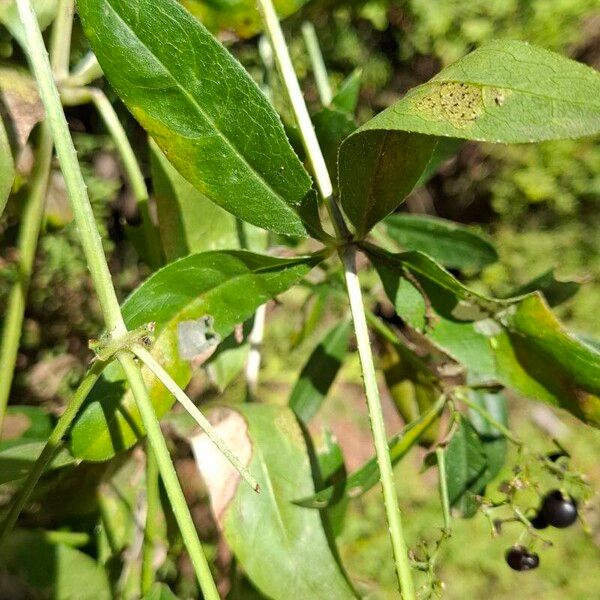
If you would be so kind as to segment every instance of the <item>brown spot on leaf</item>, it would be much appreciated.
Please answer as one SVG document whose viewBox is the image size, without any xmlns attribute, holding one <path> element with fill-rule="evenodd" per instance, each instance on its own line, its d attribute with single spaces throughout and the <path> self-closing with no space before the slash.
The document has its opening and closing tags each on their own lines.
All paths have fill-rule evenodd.
<svg viewBox="0 0 600 600">
<path fill-rule="evenodd" d="M 7 414 L 4 419 L 0 436 L 3 441 L 17 439 L 21 437 L 23 433 L 27 431 L 31 425 L 31 421 L 30 418 L 23 414 Z"/>
<path fill-rule="evenodd" d="M 417 100 L 416 105 L 417 109 L 435 120 L 447 120 L 454 126 L 458 128 L 467 126 L 483 114 L 484 110 L 483 96 L 481 87 L 460 82 L 445 81 L 438 83 L 432 84 L 433 90 Z"/>
</svg>

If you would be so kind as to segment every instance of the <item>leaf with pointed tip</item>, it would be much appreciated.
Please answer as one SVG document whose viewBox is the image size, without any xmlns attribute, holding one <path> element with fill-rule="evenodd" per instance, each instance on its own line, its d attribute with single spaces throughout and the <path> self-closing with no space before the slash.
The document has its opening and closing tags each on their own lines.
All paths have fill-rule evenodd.
<svg viewBox="0 0 600 600">
<path fill-rule="evenodd" d="M 332 99 L 331 106 L 350 115 L 354 115 L 358 104 L 362 75 L 362 68 L 357 68 L 345 79 L 341 82 Z"/>
<path fill-rule="evenodd" d="M 184 321 L 196 320 L 208 315 L 213 319 L 215 333 L 223 339 L 239 324 L 249 318 L 259 306 L 295 284 L 323 259 L 323 254 L 291 259 L 281 259 L 240 250 L 207 252 L 188 256 L 172 263 L 157 271 L 131 294 L 122 306 L 123 316 L 129 329 L 134 329 L 151 322 L 156 323 L 155 338 L 152 353 L 180 386 L 185 388 L 191 377 L 191 363 L 180 356 L 178 337 L 178 324 Z M 71 432 L 70 446 L 75 457 L 98 461 L 110 458 L 116 453 L 132 446 L 143 433 L 141 419 L 119 363 L 109 365 L 92 391 Z M 172 406 L 174 399 L 154 376 L 144 369 L 144 375 L 156 414 L 159 418 Z"/>
<path fill-rule="evenodd" d="M 341 203 L 359 237 L 364 237 L 375 224 L 398 206 L 418 181 L 430 162 L 436 146 L 436 139 L 440 137 L 502 143 L 522 143 L 593 135 L 600 132 L 600 74 L 591 68 L 548 51 L 517 41 L 495 41 L 486 44 L 442 71 L 428 82 L 413 89 L 396 103 L 366 123 L 342 143 L 339 155 L 339 168 Z"/>
<path fill-rule="evenodd" d="M 192 445 L 198 466 L 209 491 L 212 509 L 228 544 L 253 583 L 263 593 L 271 598 L 350 599 L 356 597 L 330 546 L 318 512 L 307 510 L 293 503 L 294 498 L 311 495 L 314 491 L 309 455 L 302 431 L 290 408 L 264 404 L 244 404 L 235 407 L 218 409 L 220 418 L 215 426 L 238 456 L 243 457 L 249 470 L 258 480 L 262 492 L 258 495 L 244 483 L 204 435 L 192 439 Z"/>
<path fill-rule="evenodd" d="M 301 215 L 309 211 L 308 220 L 314 219 L 314 207 L 310 201 L 311 180 L 288 142 L 278 115 L 250 76 L 223 46 L 188 12 L 175 0 L 162 0 L 159 5 L 153 0 L 79 0 L 78 7 L 84 30 L 109 82 L 135 117 L 154 139 L 169 160 L 186 179 L 208 198 L 236 216 L 257 226 L 287 235 L 304 236 L 308 233 Z"/>
<path fill-rule="evenodd" d="M 330 329 L 312 352 L 307 362 L 304 366 L 292 391 L 289 400 L 288 405 L 302 422 L 307 423 L 319 409 L 324 401 L 341 367 L 347 352 L 349 339 L 351 331 L 351 324 L 348 320 Z"/>
<path fill-rule="evenodd" d="M 384 221 L 388 235 L 404 249 L 409 250 L 419 250 L 430 256 L 444 266 L 449 268 L 468 269 L 478 270 L 498 260 L 498 255 L 493 245 L 487 238 L 467 227 L 441 218 L 426 215 L 403 213 L 388 216 Z"/>
<path fill-rule="evenodd" d="M 552 268 L 512 291 L 507 297 L 521 296 L 527 294 L 537 291 L 541 292 L 551 308 L 560 305 L 574 296 L 582 285 L 575 281 L 570 281 L 558 280 Z"/>
<path fill-rule="evenodd" d="M 398 314 L 408 325 L 424 334 L 433 344 L 463 365 L 483 381 L 497 381 L 527 397 L 562 407 L 589 424 L 600 427 L 600 354 L 569 333 L 552 313 L 540 293 L 502 300 L 487 297 L 468 289 L 430 258 L 419 252 L 392 254 L 368 245 L 368 253 Z"/>
</svg>

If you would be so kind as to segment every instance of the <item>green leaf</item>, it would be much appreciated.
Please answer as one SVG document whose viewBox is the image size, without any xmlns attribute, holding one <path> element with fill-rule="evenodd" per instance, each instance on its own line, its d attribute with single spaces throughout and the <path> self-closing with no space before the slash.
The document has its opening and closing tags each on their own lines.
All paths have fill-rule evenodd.
<svg viewBox="0 0 600 600">
<path fill-rule="evenodd" d="M 50 597 L 56 600 L 69 600 L 75 598 L 79 600 L 110 600 L 112 596 L 108 579 L 104 570 L 90 556 L 63 543 L 52 543 L 49 535 L 39 532 L 21 530 L 11 533 L 10 544 L 3 544 L 0 550 L 0 570 L 13 574 L 44 597 Z M 30 597 L 28 593 L 25 597 Z"/>
<path fill-rule="evenodd" d="M 296 504 L 307 508 L 322 509 L 335 504 L 346 498 L 358 498 L 368 491 L 379 482 L 380 474 L 376 457 L 373 457 L 356 471 L 343 480 L 327 487 L 311 496 L 295 500 Z M 388 445 L 391 460 L 393 465 L 397 464 L 420 439 L 438 418 L 444 406 L 445 399 L 440 397 L 434 406 L 416 420 L 404 427 L 402 431 L 389 440 Z"/>
<path fill-rule="evenodd" d="M 223 32 L 231 35 L 231 31 L 240 38 L 249 38 L 260 32 L 263 27 L 261 19 L 257 9 L 256 3 L 251 0 L 181 0 L 182 4 L 193 14 L 211 31 L 215 33 Z M 296 12 L 305 4 L 307 0 L 274 0 L 274 5 L 278 14 L 282 19 Z"/>
<path fill-rule="evenodd" d="M 243 248 L 258 251 L 266 250 L 266 232 L 251 225 L 240 222 L 232 215 L 210 200 L 190 184 L 170 163 L 154 142 L 151 142 L 151 156 L 152 176 L 158 215 L 160 237 L 167 262 L 195 253 L 220 249 L 232 249 Z"/>
<path fill-rule="evenodd" d="M 324 401 L 341 367 L 347 352 L 349 339 L 352 328 L 348 320 L 330 329 L 312 352 L 307 362 L 304 366 L 292 391 L 289 400 L 288 405 L 302 422 L 307 423 L 319 409 Z"/>
<path fill-rule="evenodd" d="M 553 269 L 548 270 L 530 281 L 512 291 L 507 297 L 525 295 L 537 291 L 541 292 L 551 308 L 560 305 L 574 296 L 582 285 L 575 281 L 568 281 L 558 280 Z"/>
<path fill-rule="evenodd" d="M 38 407 L 28 406 L 11 405 L 7 407 L 5 416 L 4 416 L 0 438 L 0 449 L 3 449 L 31 441 L 45 441 L 50 434 L 53 428 L 52 417 L 45 411 Z"/>
<path fill-rule="evenodd" d="M 235 326 L 249 318 L 259 306 L 295 284 L 323 259 L 323 254 L 291 259 L 281 259 L 239 250 L 235 251 L 216 251 L 197 254 L 176 261 L 156 272 L 130 295 L 121 308 L 128 329 L 134 329 L 150 322 L 156 322 L 155 340 L 152 353 L 180 386 L 185 388 L 191 376 L 190 362 L 180 357 L 178 342 L 178 324 L 184 321 L 193 321 L 208 315 L 214 319 L 214 333 L 223 339 L 232 332 Z M 76 457 L 91 460 L 106 460 L 119 451 L 131 447 L 143 433 L 141 420 L 131 393 L 127 389 L 125 377 L 118 363 L 112 363 L 107 368 L 88 398 L 88 402 L 74 425 L 71 435 L 71 448 Z M 145 371 L 145 377 L 156 414 L 160 417 L 172 406 L 174 399 L 152 375 Z"/>
<path fill-rule="evenodd" d="M 0 116 L 0 216 L 2 216 L 7 201 L 11 191 L 15 175 L 14 166 L 11 149 L 4 125 Z"/>
<path fill-rule="evenodd" d="M 159 10 L 154 0 L 79 0 L 78 7 L 84 30 L 108 80 L 134 116 L 148 132 L 178 171 L 205 196 L 240 218 L 256 225 L 282 234 L 304 236 L 307 231 L 299 213 L 314 209 L 307 198 L 311 187 L 310 179 L 286 138 L 280 119 L 266 98 L 243 68 L 219 42 L 188 12 L 175 0 L 161 0 Z"/>
<path fill-rule="evenodd" d="M 439 137 L 502 143 L 523 143 L 593 135 L 600 132 L 600 74 L 591 68 L 561 56 L 519 41 L 497 41 L 488 43 L 442 71 L 428 82 L 413 89 L 396 103 L 366 123 L 341 144 L 339 159 L 341 202 L 359 237 L 365 236 L 372 226 L 397 207 L 418 181 L 430 162 Z"/>
<path fill-rule="evenodd" d="M 370 257 L 382 280 L 386 293 L 396 308 L 397 313 L 408 325 L 424 334 L 431 342 L 484 381 L 497 381 L 526 397 L 564 408 L 589 424 L 600 426 L 600 353 L 572 336 L 552 313 L 541 295 L 537 293 L 515 298 L 498 300 L 475 293 L 464 286 L 434 261 L 420 252 L 409 252 L 393 255 L 368 245 Z"/>
<path fill-rule="evenodd" d="M 330 547 L 318 512 L 307 510 L 294 504 L 294 498 L 311 495 L 314 491 L 310 462 L 304 436 L 290 408 L 271 405 L 245 404 L 235 408 L 220 408 L 220 421 L 215 425 L 239 456 L 245 457 L 249 470 L 258 480 L 262 492 L 258 494 L 242 482 L 204 435 L 192 440 L 194 454 L 209 491 L 212 508 L 228 544 L 253 583 L 265 595 L 272 598 L 350 599 L 356 597 Z"/>
<path fill-rule="evenodd" d="M 33 441 L 22 440 L 20 443 L 11 445 L 0 450 L 0 484 L 6 483 L 22 479 L 26 476 L 41 453 L 45 445 L 45 441 Z M 64 467 L 73 464 L 76 460 L 67 449 L 62 449 L 55 457 L 46 469 L 46 472 Z"/>
<path fill-rule="evenodd" d="M 498 260 L 498 255 L 493 245 L 487 238 L 467 227 L 441 218 L 416 214 L 401 213 L 388 216 L 384 221 L 388 235 L 404 249 L 409 250 L 418 250 L 427 254 L 444 266 L 451 268 L 478 270 Z"/>
<path fill-rule="evenodd" d="M 445 455 L 446 463 L 446 481 L 450 506 L 456 508 L 464 517 L 472 516 L 476 510 L 477 504 L 474 498 L 474 494 L 479 493 L 481 477 L 487 466 L 487 460 L 480 436 L 468 420 L 461 415 L 458 426 L 447 447 Z"/>
<path fill-rule="evenodd" d="M 439 138 L 434 149 L 429 162 L 425 168 L 415 186 L 416 189 L 424 185 L 433 177 L 446 161 L 455 156 L 465 141 L 452 138 Z"/>
<path fill-rule="evenodd" d="M 331 106 L 349 115 L 353 115 L 355 113 L 358 103 L 360 92 L 362 73 L 362 68 L 357 68 L 345 79 L 342 82 L 336 91 L 332 99 Z"/>
</svg>

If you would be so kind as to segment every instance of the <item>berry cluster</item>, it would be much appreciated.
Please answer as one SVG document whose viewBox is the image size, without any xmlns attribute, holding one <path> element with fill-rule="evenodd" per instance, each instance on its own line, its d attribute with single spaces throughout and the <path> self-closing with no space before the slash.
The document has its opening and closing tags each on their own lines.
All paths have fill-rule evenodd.
<svg viewBox="0 0 600 600">
<path fill-rule="evenodd" d="M 558 528 L 565 528 L 570 526 L 576 521 L 578 514 L 577 505 L 575 500 L 569 496 L 565 496 L 560 490 L 552 490 L 546 494 L 536 515 L 531 521 L 532 526 L 536 529 L 544 529 L 550 526 Z M 511 548 L 506 552 L 505 559 L 508 565 L 513 569 L 517 571 L 524 571 L 534 569 L 538 567 L 540 562 L 538 554 L 530 551 L 523 546 L 518 545 Z"/>
</svg>

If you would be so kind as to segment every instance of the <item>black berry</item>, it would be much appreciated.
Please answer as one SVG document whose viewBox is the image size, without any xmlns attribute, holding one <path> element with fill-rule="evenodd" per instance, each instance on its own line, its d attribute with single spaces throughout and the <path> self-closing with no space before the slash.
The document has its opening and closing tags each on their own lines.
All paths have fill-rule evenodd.
<svg viewBox="0 0 600 600">
<path fill-rule="evenodd" d="M 533 527 L 538 530 L 547 528 L 549 525 L 545 518 L 539 513 L 537 514 L 536 514 L 534 518 L 530 519 L 530 522 Z"/>
<path fill-rule="evenodd" d="M 577 519 L 578 514 L 576 502 L 569 496 L 564 496 L 560 490 L 552 490 L 544 498 L 540 510 L 538 514 L 547 524 L 557 528 L 566 528 L 573 524 Z"/>
<path fill-rule="evenodd" d="M 539 566 L 539 556 L 535 553 L 529 552 L 524 546 L 515 546 L 506 551 L 505 559 L 510 568 L 517 571 L 525 571 L 534 569 Z"/>
</svg>

